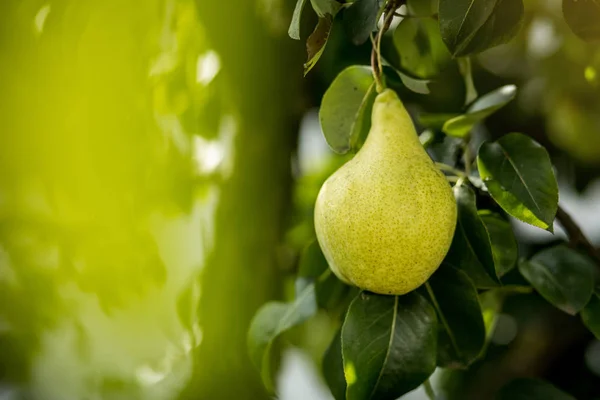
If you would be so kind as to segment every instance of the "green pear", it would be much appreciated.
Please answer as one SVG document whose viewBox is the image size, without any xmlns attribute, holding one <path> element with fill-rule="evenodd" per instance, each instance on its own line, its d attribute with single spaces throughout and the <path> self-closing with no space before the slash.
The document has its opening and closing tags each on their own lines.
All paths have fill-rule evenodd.
<svg viewBox="0 0 600 400">
<path fill-rule="evenodd" d="M 452 190 L 445 177 L 435 165 L 420 143 L 409 115 L 394 91 L 387 89 L 377 96 L 373 108 L 371 129 L 364 145 L 353 158 L 329 177 L 320 190 L 315 207 L 315 227 L 318 240 L 331 269 L 342 281 L 375 293 L 400 295 L 410 292 L 423 284 L 439 267 L 451 244 L 456 224 L 457 210 Z"/>
</svg>

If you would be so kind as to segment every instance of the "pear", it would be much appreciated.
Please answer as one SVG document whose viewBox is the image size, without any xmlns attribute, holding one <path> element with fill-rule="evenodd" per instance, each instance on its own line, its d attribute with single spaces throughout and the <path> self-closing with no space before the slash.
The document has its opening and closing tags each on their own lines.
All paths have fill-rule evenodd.
<svg viewBox="0 0 600 400">
<path fill-rule="evenodd" d="M 420 143 L 409 115 L 394 90 L 386 89 L 376 97 L 372 113 L 372 126 L 365 142 L 354 158 L 345 164 L 325 181 L 316 200 L 314 221 L 318 241 L 332 271 L 344 282 L 375 293 L 401 295 L 410 292 L 423 284 L 439 267 L 451 244 L 456 224 L 457 210 L 452 190 L 445 177 L 435 165 Z"/>
</svg>

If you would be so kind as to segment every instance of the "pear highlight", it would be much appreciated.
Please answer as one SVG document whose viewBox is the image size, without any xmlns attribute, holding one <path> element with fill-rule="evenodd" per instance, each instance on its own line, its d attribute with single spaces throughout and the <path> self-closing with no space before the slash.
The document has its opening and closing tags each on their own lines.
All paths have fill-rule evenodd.
<svg viewBox="0 0 600 400">
<path fill-rule="evenodd" d="M 402 103 L 394 91 L 387 89 L 377 96 L 373 108 L 371 129 L 364 145 L 352 160 L 342 166 L 323 184 L 316 201 L 314 220 L 318 241 L 332 271 L 344 282 L 375 293 L 399 295 L 407 293 L 422 285 L 439 267 L 451 244 L 456 224 L 457 215 L 456 202 L 449 184 L 419 142 L 414 126 Z"/>
</svg>

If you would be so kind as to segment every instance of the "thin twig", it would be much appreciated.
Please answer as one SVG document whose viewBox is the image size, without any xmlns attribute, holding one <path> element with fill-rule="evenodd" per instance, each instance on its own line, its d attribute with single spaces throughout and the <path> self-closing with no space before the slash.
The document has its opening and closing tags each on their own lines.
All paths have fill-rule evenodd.
<svg viewBox="0 0 600 400">
<path fill-rule="evenodd" d="M 592 245 L 579 226 L 565 210 L 559 206 L 557 211 L 556 218 L 567 233 L 569 237 L 571 245 L 575 246 L 580 245 L 586 250 L 590 257 L 592 257 L 598 264 L 600 267 L 600 251 Z"/>
<path fill-rule="evenodd" d="M 384 22 L 381 30 L 377 33 L 376 37 L 372 39 L 373 45 L 371 56 L 371 64 L 373 71 L 374 78 L 376 83 L 377 92 L 381 92 L 383 89 L 383 83 L 381 78 L 382 74 L 382 65 L 380 49 L 382 36 L 387 32 L 394 18 L 394 14 L 401 4 L 401 0 L 390 0 L 386 5 L 383 12 L 384 18 Z"/>
</svg>

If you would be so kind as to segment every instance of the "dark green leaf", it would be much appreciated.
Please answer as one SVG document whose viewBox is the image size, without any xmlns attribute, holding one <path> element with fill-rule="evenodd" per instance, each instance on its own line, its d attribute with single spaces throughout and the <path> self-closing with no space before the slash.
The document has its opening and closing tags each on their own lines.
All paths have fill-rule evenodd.
<svg viewBox="0 0 600 400">
<path fill-rule="evenodd" d="M 348 304 L 357 293 L 355 288 L 348 285 L 339 280 L 331 270 L 327 270 L 317 281 L 315 287 L 317 303 L 319 307 L 333 313 L 347 309 Z"/>
<path fill-rule="evenodd" d="M 558 308 L 570 314 L 575 314 L 582 310 L 589 301 L 593 292 L 593 277 L 595 265 L 589 258 L 564 245 L 560 245 L 540 251 L 528 261 L 519 262 L 519 271 L 545 299 Z"/>
<path fill-rule="evenodd" d="M 586 41 L 594 41 L 600 39 L 600 0 L 563 0 L 562 6 L 564 17 L 568 25 L 575 34 Z"/>
<path fill-rule="evenodd" d="M 333 24 L 333 18 L 330 14 L 320 18 L 319 21 L 315 29 L 308 39 L 306 44 L 308 57 L 308 61 L 304 65 L 304 75 L 306 75 L 316 64 L 322 55 L 325 48 L 331 32 Z"/>
<path fill-rule="evenodd" d="M 346 394 L 348 400 L 393 400 L 417 387 L 429 377 L 436 365 L 437 321 L 435 310 L 426 299 L 416 292 L 401 296 L 383 296 L 362 291 L 350 305 L 342 330 L 342 348 L 345 375 L 348 386 Z"/>
<path fill-rule="evenodd" d="M 365 43 L 368 40 L 371 33 L 376 30 L 377 24 L 377 18 L 383 2 L 382 0 L 357 0 L 352 3 L 348 9 L 344 11 L 343 20 L 345 29 L 349 38 L 353 44 L 358 45 Z"/>
<path fill-rule="evenodd" d="M 507 85 L 486 94 L 475 101 L 468 109 L 466 114 L 457 116 L 446 121 L 443 126 L 443 130 L 446 134 L 457 137 L 466 137 L 475 125 L 494 113 L 498 110 L 503 107 L 517 95 L 516 86 L 512 85 Z"/>
<path fill-rule="evenodd" d="M 271 350 L 273 343 L 277 337 L 287 330 L 294 326 L 298 325 L 305 321 L 315 314 L 317 310 L 314 285 L 311 284 L 305 288 L 303 292 L 299 295 L 293 303 L 271 302 L 266 304 L 258 310 L 251 323 L 248 333 L 247 341 L 250 357 L 252 361 L 259 370 L 264 383 L 268 390 L 273 391 L 272 368 L 270 364 L 271 356 Z"/>
<path fill-rule="evenodd" d="M 563 392 L 549 383 L 540 380 L 521 378 L 522 379 L 517 379 L 504 386 L 499 392 L 496 398 L 498 400 L 577 400 L 568 394 Z"/>
<path fill-rule="evenodd" d="M 394 81 L 397 78 L 399 78 L 401 83 L 408 89 L 413 92 L 420 94 L 430 94 L 429 86 L 430 80 L 424 80 L 412 77 L 390 66 L 384 66 L 383 70 L 386 79 Z"/>
<path fill-rule="evenodd" d="M 478 298 L 477 290 L 465 273 L 444 263 L 429 280 L 429 295 L 438 313 L 439 326 L 438 331 L 438 365 L 442 367 L 467 367 L 479 356 L 485 343 L 486 333 L 481 307 Z"/>
<path fill-rule="evenodd" d="M 553 223 L 558 206 L 558 187 L 549 156 L 545 149 L 529 137 L 518 133 L 511 133 L 494 142 L 486 142 L 479 148 L 478 162 L 479 172 L 489 192 L 496 202 L 509 214 L 525 222 L 549 231 L 553 232 Z"/>
<path fill-rule="evenodd" d="M 336 400 L 345 400 L 347 387 L 344 372 L 341 342 L 341 328 L 335 335 L 333 340 L 324 355 L 322 369 L 323 375 L 328 386 L 333 395 Z"/>
<path fill-rule="evenodd" d="M 315 240 L 308 245 L 304 250 L 299 261 L 298 272 L 298 276 L 296 280 L 296 292 L 297 296 L 311 283 L 312 283 L 328 269 L 328 264 L 321 250 L 317 241 Z"/>
<path fill-rule="evenodd" d="M 496 271 L 499 277 L 501 277 L 511 270 L 516 264 L 518 257 L 518 246 L 510 222 L 503 218 L 499 215 L 488 211 L 482 211 L 480 216 L 486 227 L 490 238 Z"/>
<path fill-rule="evenodd" d="M 319 17 L 322 18 L 329 16 L 334 17 L 338 13 L 342 6 L 337 0 L 311 0 L 312 7 Z"/>
<path fill-rule="evenodd" d="M 454 193 L 457 201 L 458 217 L 456 229 L 451 247 L 446 257 L 445 262 L 467 273 L 477 287 L 484 288 L 497 286 L 498 282 L 489 235 L 486 228 L 477 211 L 474 191 L 463 185 L 454 188 Z"/>
<path fill-rule="evenodd" d="M 451 59 L 451 55 L 446 48 L 440 36 L 438 26 L 435 20 L 427 18 L 408 18 L 402 20 L 394 32 L 393 40 L 399 57 L 398 64 L 399 68 L 413 76 L 423 79 L 431 78 L 437 76 L 441 70 L 447 66 Z"/>
<path fill-rule="evenodd" d="M 596 292 L 592 296 L 589 302 L 581 312 L 581 316 L 582 320 L 586 326 L 596 337 L 596 338 L 600 339 L 600 293 Z"/>
<path fill-rule="evenodd" d="M 480 52 L 507 42 L 516 35 L 523 22 L 524 8 L 522 0 L 439 0 L 439 20 L 441 35 L 450 52 L 455 56 L 463 56 Z"/>
<path fill-rule="evenodd" d="M 342 71 L 335 79 L 324 95 L 319 114 L 320 123 L 327 142 L 333 151 L 342 154 L 358 146 L 362 138 L 365 138 L 370 126 L 370 116 L 375 94 L 371 67 L 351 66 Z"/>
<path fill-rule="evenodd" d="M 300 26 L 302 13 L 306 5 L 308 0 L 297 0 L 290 25 L 288 30 L 288 34 L 291 38 L 296 40 L 300 40 Z"/>
</svg>

